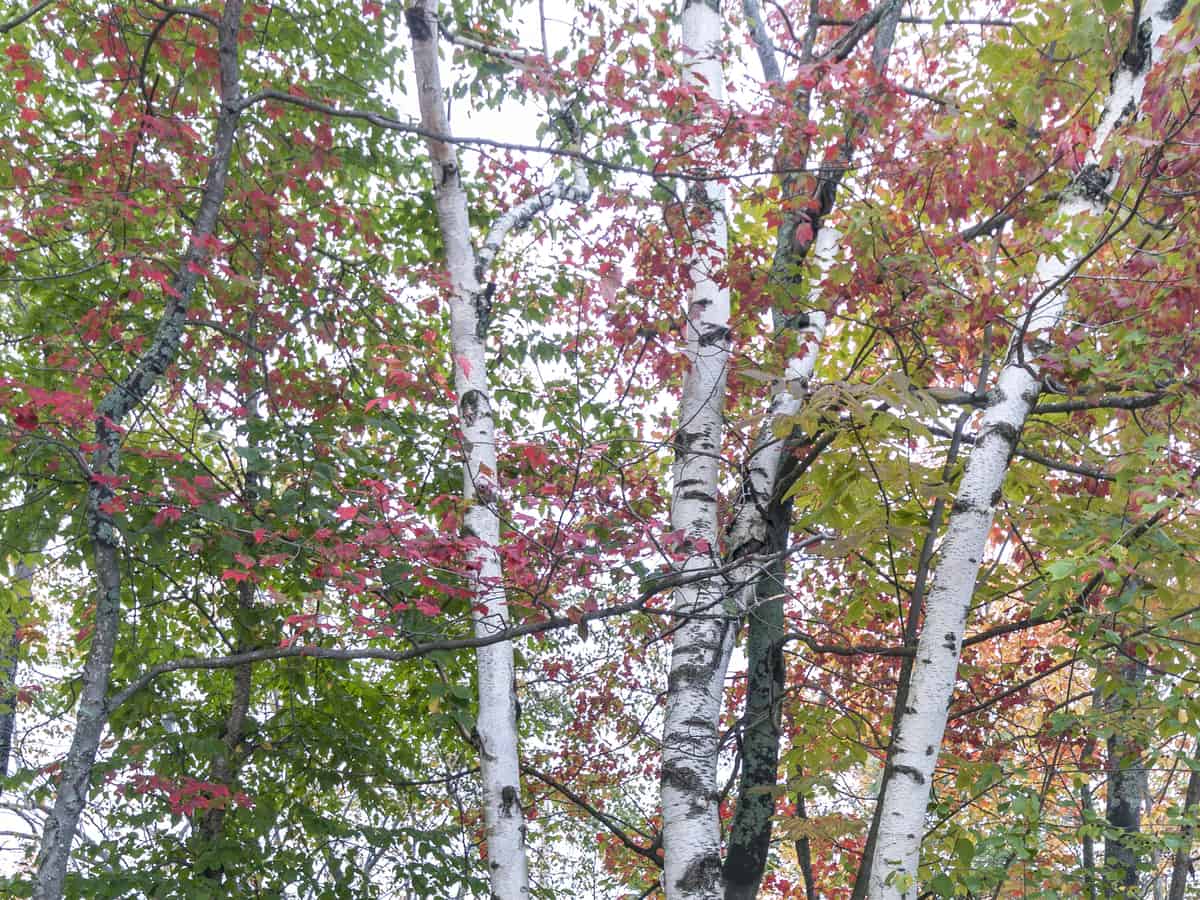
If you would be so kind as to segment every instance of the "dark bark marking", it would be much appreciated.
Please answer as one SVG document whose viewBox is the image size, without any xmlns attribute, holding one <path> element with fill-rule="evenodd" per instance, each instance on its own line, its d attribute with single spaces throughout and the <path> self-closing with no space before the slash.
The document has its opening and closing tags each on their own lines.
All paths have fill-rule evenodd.
<svg viewBox="0 0 1200 900">
<path fill-rule="evenodd" d="M 710 326 L 702 330 L 698 337 L 698 342 L 700 347 L 712 346 L 727 341 L 730 334 L 730 329 L 722 325 Z"/>
<path fill-rule="evenodd" d="M 405 14 L 406 23 L 414 40 L 421 41 L 428 41 L 432 36 L 432 31 L 423 9 L 417 5 L 406 9 Z"/>
<path fill-rule="evenodd" d="M 472 427 L 480 417 L 491 415 L 485 395 L 480 391 L 472 389 L 467 391 L 463 396 L 460 402 L 460 415 L 466 427 Z"/>
<path fill-rule="evenodd" d="M 705 491 L 686 491 L 681 494 L 681 499 L 686 500 L 697 500 L 712 503 L 716 503 L 716 497 L 710 493 Z"/>
<path fill-rule="evenodd" d="M 681 428 L 676 433 L 673 440 L 673 448 L 677 459 L 688 454 L 695 442 L 703 435 L 699 432 L 686 430 Z"/>
<path fill-rule="evenodd" d="M 913 767 L 905 765 L 898 765 L 892 764 L 891 769 L 893 774 L 902 774 L 907 775 L 911 778 L 918 784 L 924 784 L 925 780 L 924 776 L 920 771 Z"/>
<path fill-rule="evenodd" d="M 515 814 L 519 814 L 520 809 L 520 805 L 516 788 L 511 785 L 504 785 L 501 791 L 501 810 L 503 815 L 507 817 L 511 817 Z"/>
<path fill-rule="evenodd" d="M 670 691 L 674 692 L 686 686 L 707 681 L 712 669 L 711 665 L 696 663 L 685 663 L 672 669 L 668 677 Z"/>
<path fill-rule="evenodd" d="M 677 881 L 676 886 L 680 891 L 687 893 L 709 891 L 719 884 L 721 875 L 721 865 L 719 855 L 715 853 L 710 853 L 692 861 Z"/>
<path fill-rule="evenodd" d="M 1182 11 L 1186 4 L 1186 0 L 1171 0 L 1163 9 L 1159 15 L 1162 20 L 1167 21 L 1174 21 Z"/>
<path fill-rule="evenodd" d="M 1008 422 L 997 422 L 990 427 L 990 433 L 998 434 L 1006 444 L 1011 447 L 1015 446 L 1020 436 L 1020 428 Z"/>
<path fill-rule="evenodd" d="M 1089 163 L 1079 171 L 1064 193 L 1068 195 L 1076 196 L 1092 204 L 1102 206 L 1107 205 L 1110 199 L 1108 188 L 1111 182 L 1113 173 L 1111 169 L 1101 169 L 1097 163 Z"/>
<path fill-rule="evenodd" d="M 481 341 L 486 340 L 488 332 L 496 286 L 495 282 L 491 281 L 486 286 L 484 290 L 475 294 L 473 300 L 476 316 L 476 337 Z"/>
<path fill-rule="evenodd" d="M 1130 72 L 1135 76 L 1142 74 L 1146 69 L 1151 59 L 1151 47 L 1152 27 L 1149 21 L 1143 20 L 1138 26 L 1136 35 L 1124 53 L 1121 61 L 1122 67 Z M 1121 117 L 1123 118 L 1131 111 L 1132 101 L 1122 112 Z"/>
</svg>

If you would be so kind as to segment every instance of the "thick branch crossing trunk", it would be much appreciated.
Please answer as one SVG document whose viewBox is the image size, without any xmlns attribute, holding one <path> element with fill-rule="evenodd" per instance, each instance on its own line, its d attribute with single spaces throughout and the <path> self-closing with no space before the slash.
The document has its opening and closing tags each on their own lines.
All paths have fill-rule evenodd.
<svg viewBox="0 0 1200 900">
<path fill-rule="evenodd" d="M 476 542 L 470 554 L 476 636 L 486 637 L 508 628 L 509 618 L 498 551 L 500 541 L 495 426 L 486 357 L 487 300 L 471 239 L 467 199 L 455 148 L 448 143 L 429 139 L 436 207 L 451 285 L 451 343 L 462 439 L 463 495 L 467 506 L 463 531 Z M 512 642 L 506 640 L 477 649 L 479 708 L 475 736 L 478 743 L 491 892 L 495 900 L 516 900 L 529 894 L 524 818 L 520 790 L 517 718 Z M 423 128 L 435 134 L 450 134 L 438 63 L 437 0 L 422 0 L 407 10 Z"/>
<path fill-rule="evenodd" d="M 735 618 L 725 606 L 725 583 L 711 578 L 675 590 L 674 609 L 683 618 L 674 635 L 664 727 L 661 792 L 663 813 L 664 885 L 669 900 L 716 900 L 722 896 L 717 777 L 720 710 Z M 723 264 L 727 246 L 725 191 L 715 180 L 694 184 L 690 198 L 703 222 L 697 228 L 697 258 L 691 269 L 692 287 L 686 326 L 687 366 L 675 445 L 671 525 L 684 535 L 682 571 L 718 566 L 718 498 L 725 394 L 730 351 L 730 292 L 716 281 L 714 268 Z M 688 0 L 683 13 L 684 83 L 705 89 L 714 100 L 724 99 L 724 75 L 721 60 L 722 21 L 715 2 Z"/>
<path fill-rule="evenodd" d="M 239 116 L 240 89 L 238 47 L 242 0 L 228 0 L 217 25 L 220 92 L 210 163 L 192 233 L 172 283 L 164 314 L 148 350 L 138 359 L 129 375 L 106 395 L 96 408 L 96 434 L 98 447 L 92 459 L 93 475 L 108 476 L 118 473 L 122 425 L 127 416 L 142 403 L 178 355 L 190 304 L 208 258 L 225 190 Z M 87 799 L 93 768 L 107 717 L 106 701 L 121 617 L 121 554 L 119 534 L 107 506 L 114 494 L 108 485 L 94 479 L 87 492 L 86 521 L 97 585 L 93 634 L 84 667 L 74 736 L 60 774 L 54 805 L 42 832 L 33 896 L 37 900 L 58 900 L 62 897 L 72 843 Z"/>
<path fill-rule="evenodd" d="M 887 778 L 888 790 L 880 800 L 878 839 L 870 862 L 869 895 L 873 900 L 911 900 L 919 895 L 917 872 L 927 807 L 954 686 L 968 612 L 1010 458 L 1040 390 L 1040 373 L 1033 361 L 1049 332 L 1059 321 L 1067 301 L 1063 285 L 1082 258 L 1068 248 L 1079 243 L 1064 241 L 1063 255 L 1042 257 L 1036 272 L 1044 293 L 1028 312 L 1025 332 L 1015 337 L 1007 361 L 990 396 L 955 501 L 933 580 L 925 621 L 914 658 L 911 688 L 898 726 Z M 1157 55 L 1156 45 L 1183 4 L 1154 0 L 1143 7 L 1138 31 L 1141 53 L 1125 55 L 1116 74 L 1086 164 L 1064 195 L 1058 212 L 1062 228 L 1080 238 L 1088 236 L 1106 205 L 1119 171 L 1100 171 L 1098 163 L 1111 132 L 1139 108 L 1146 77 Z"/>
</svg>

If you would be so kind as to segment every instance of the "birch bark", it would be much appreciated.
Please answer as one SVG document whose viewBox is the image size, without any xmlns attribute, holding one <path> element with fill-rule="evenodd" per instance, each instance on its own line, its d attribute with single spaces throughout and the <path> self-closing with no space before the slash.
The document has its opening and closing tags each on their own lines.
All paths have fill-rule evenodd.
<svg viewBox="0 0 1200 900">
<path fill-rule="evenodd" d="M 227 0 L 217 25 L 220 98 L 213 138 L 213 150 L 192 233 L 172 283 L 164 313 L 152 342 L 127 377 L 104 397 L 96 409 L 96 450 L 91 460 L 92 476 L 112 476 L 119 470 L 122 422 L 151 392 L 178 354 L 191 301 L 210 254 L 210 244 L 223 200 L 241 108 L 238 43 L 243 0 Z M 89 790 L 92 773 L 107 716 L 107 699 L 113 658 L 121 620 L 121 550 L 118 530 L 106 506 L 113 496 L 112 488 L 93 477 L 87 494 L 86 521 L 97 587 L 92 639 L 84 667 L 74 735 L 60 774 L 55 802 L 43 830 L 33 891 L 33 900 L 61 900 L 72 845 Z"/>
<path fill-rule="evenodd" d="M 444 140 L 428 139 L 436 206 L 452 291 L 450 303 L 454 384 L 459 406 L 463 462 L 464 532 L 476 541 L 471 553 L 475 634 L 485 638 L 506 629 L 510 623 L 499 558 L 500 524 L 497 512 L 496 435 L 486 356 L 488 303 L 471 238 L 467 199 L 455 148 Z M 498 900 L 515 900 L 529 895 L 524 816 L 521 804 L 513 646 L 506 640 L 477 649 L 478 713 L 475 736 L 479 752 L 491 895 Z M 405 12 L 411 37 L 422 126 L 433 134 L 450 135 L 438 59 L 438 0 L 419 0 Z"/>
<path fill-rule="evenodd" d="M 970 603 L 1007 468 L 1021 431 L 1039 393 L 1042 379 L 1034 358 L 1063 313 L 1067 298 L 1063 286 L 1083 258 L 1070 248 L 1079 242 L 1064 239 L 1062 255 L 1041 257 L 1035 273 L 1044 290 L 1026 314 L 1025 328 L 1014 337 L 1006 362 L 989 397 L 952 511 L 934 575 L 925 621 L 916 651 L 908 700 L 897 727 L 887 791 L 880 800 L 879 831 L 871 866 L 868 896 L 874 900 L 909 900 L 918 896 L 918 860 L 934 772 L 946 724 Z M 1142 7 L 1134 47 L 1124 55 L 1111 81 L 1111 88 L 1085 164 L 1063 196 L 1058 212 L 1064 238 L 1089 236 L 1119 176 L 1119 169 L 1101 170 L 1098 164 L 1111 133 L 1138 110 L 1148 74 L 1160 52 L 1156 46 L 1184 5 L 1180 0 L 1151 0 Z"/>
<path fill-rule="evenodd" d="M 665 889 L 668 900 L 717 900 L 722 894 L 717 778 L 720 712 L 734 620 L 725 606 L 724 584 L 707 578 L 676 590 L 672 604 L 680 623 L 674 634 L 665 716 L 661 781 Z M 692 286 L 686 325 L 686 369 L 675 448 L 670 524 L 684 535 L 682 571 L 710 568 L 719 563 L 718 499 L 725 393 L 730 351 L 730 302 L 728 289 L 717 282 L 715 269 L 723 264 L 728 243 L 724 189 L 715 180 L 696 183 L 692 190 L 691 203 L 701 222 L 695 229 L 698 260 L 691 267 Z M 717 102 L 724 98 L 724 75 L 721 57 L 722 21 L 717 3 L 706 0 L 687 0 L 682 17 L 685 84 L 705 90 Z"/>
</svg>

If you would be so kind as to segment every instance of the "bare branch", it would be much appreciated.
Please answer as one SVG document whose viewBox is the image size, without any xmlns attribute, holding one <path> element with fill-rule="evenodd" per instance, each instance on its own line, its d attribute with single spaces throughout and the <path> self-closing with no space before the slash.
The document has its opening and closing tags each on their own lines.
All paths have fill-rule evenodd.
<svg viewBox="0 0 1200 900">
<path fill-rule="evenodd" d="M 477 253 L 477 278 L 482 283 L 503 242 L 510 232 L 521 230 L 528 226 L 536 216 L 550 208 L 557 200 L 562 199 L 579 204 L 585 203 L 591 197 L 591 188 L 583 165 L 575 164 L 572 179 L 558 178 L 550 186 L 508 210 L 493 223 Z"/>
<path fill-rule="evenodd" d="M 496 47 L 471 38 L 454 33 L 439 16 L 438 23 L 438 28 L 441 35 L 450 43 L 461 48 L 497 58 L 521 68 L 526 68 L 531 63 L 533 54 L 521 51 Z"/>
<path fill-rule="evenodd" d="M 650 861 L 660 869 L 664 864 L 657 852 L 662 845 L 662 833 L 655 834 L 651 843 L 647 846 L 639 844 L 630 837 L 626 828 L 618 820 L 592 805 L 583 797 L 565 785 L 530 765 L 522 763 L 521 768 L 524 773 L 531 775 L 567 798 L 607 828 L 627 848 Z"/>
<path fill-rule="evenodd" d="M 1032 415 L 1042 414 L 1067 413 L 1102 408 L 1133 410 L 1148 408 L 1164 401 L 1169 395 L 1165 390 L 1151 393 L 1127 396 L 1109 395 L 1092 398 L 1085 397 L 1074 400 L 1040 404 L 1033 410 Z"/>
<path fill-rule="evenodd" d="M 28 10 L 12 19 L 0 25 L 0 34 L 6 33 L 18 27 L 55 2 L 55 0 L 42 0 Z"/>
<path fill-rule="evenodd" d="M 897 0 L 884 0 L 869 12 L 860 18 L 851 22 L 839 23 L 849 25 L 849 30 L 838 39 L 820 58 L 841 61 L 847 58 L 864 37 L 881 21 L 886 13 L 897 5 Z"/>
<path fill-rule="evenodd" d="M 782 79 L 781 69 L 776 54 L 776 49 L 766 28 L 758 0 L 743 0 L 743 12 L 757 52 L 765 81 L 777 85 Z"/>
</svg>

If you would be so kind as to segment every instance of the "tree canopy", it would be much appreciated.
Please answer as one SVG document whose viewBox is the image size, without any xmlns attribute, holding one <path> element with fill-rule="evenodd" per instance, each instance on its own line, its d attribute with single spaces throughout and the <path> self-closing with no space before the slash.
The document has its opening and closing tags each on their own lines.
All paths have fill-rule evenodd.
<svg viewBox="0 0 1200 900">
<path fill-rule="evenodd" d="M 36 898 L 801 898 L 1200 897 L 1192 835 L 1200 812 L 1200 506 L 1200 343 L 1200 12 L 1185 0 L 714 2 L 312 2 L 39 0 L 0 14 L 0 894 Z"/>
</svg>

